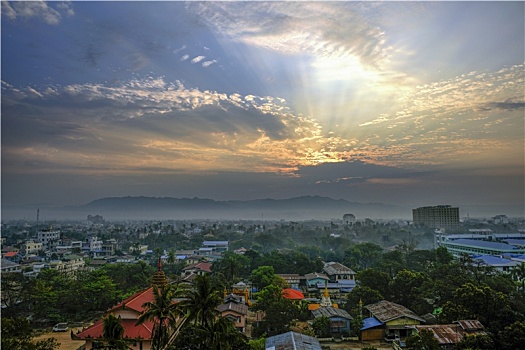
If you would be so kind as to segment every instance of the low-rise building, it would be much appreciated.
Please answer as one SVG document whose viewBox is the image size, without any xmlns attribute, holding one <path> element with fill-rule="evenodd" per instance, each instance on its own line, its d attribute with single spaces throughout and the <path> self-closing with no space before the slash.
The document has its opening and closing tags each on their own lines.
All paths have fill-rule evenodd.
<svg viewBox="0 0 525 350">
<path fill-rule="evenodd" d="M 36 242 L 32 240 L 28 240 L 23 244 L 21 246 L 21 251 L 26 255 L 32 254 L 36 254 L 40 251 L 43 250 L 43 244 L 40 242 Z"/>
<path fill-rule="evenodd" d="M 382 328 L 384 331 L 382 338 L 370 339 L 368 340 L 393 339 L 398 338 L 403 339 L 411 335 L 415 325 L 419 325 L 425 322 L 425 320 L 414 313 L 414 312 L 403 306 L 386 300 L 383 300 L 379 302 L 365 306 L 364 308 L 368 311 L 369 317 L 374 318 L 382 324 Z M 367 323 L 373 324 L 378 323 L 372 320 L 367 320 Z M 374 335 L 379 336 L 377 332 Z"/>
<path fill-rule="evenodd" d="M 329 262 L 324 264 L 323 271 L 328 277 L 331 282 L 336 282 L 340 280 L 355 280 L 356 272 L 342 264 L 335 262 Z"/>
</svg>

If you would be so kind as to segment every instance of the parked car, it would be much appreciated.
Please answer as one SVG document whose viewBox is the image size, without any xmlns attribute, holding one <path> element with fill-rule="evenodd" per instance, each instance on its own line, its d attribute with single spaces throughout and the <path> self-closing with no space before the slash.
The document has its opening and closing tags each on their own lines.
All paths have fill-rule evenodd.
<svg viewBox="0 0 525 350">
<path fill-rule="evenodd" d="M 59 323 L 54 326 L 53 327 L 52 331 L 55 332 L 65 332 L 69 330 L 67 323 Z"/>
</svg>

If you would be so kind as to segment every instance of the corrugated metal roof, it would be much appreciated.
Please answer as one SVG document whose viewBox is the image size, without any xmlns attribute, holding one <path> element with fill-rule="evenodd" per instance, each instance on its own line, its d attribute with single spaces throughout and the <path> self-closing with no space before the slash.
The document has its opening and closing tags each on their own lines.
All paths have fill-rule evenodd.
<svg viewBox="0 0 525 350">
<path fill-rule="evenodd" d="M 449 243 L 451 243 L 455 244 L 468 246 L 473 247 L 481 247 L 499 250 L 513 250 L 518 249 L 514 246 L 509 244 L 498 242 L 493 242 L 480 240 L 468 239 L 459 239 L 448 242 Z"/>
<path fill-rule="evenodd" d="M 451 344 L 455 344 L 459 342 L 464 338 L 461 332 L 461 327 L 458 325 L 452 325 L 417 325 L 415 326 L 419 333 L 424 330 L 433 332 L 434 338 L 438 341 L 440 345 Z"/>
<path fill-rule="evenodd" d="M 247 315 L 248 313 L 248 306 L 244 304 L 229 302 L 230 303 L 220 305 L 216 308 L 219 312 L 232 311 L 242 315 Z"/>
<path fill-rule="evenodd" d="M 316 338 L 302 334 L 294 332 L 289 332 L 266 338 L 265 347 L 267 350 L 271 349 L 280 350 L 322 350 L 321 346 L 319 342 Z"/>
<path fill-rule="evenodd" d="M 454 322 L 461 326 L 461 328 L 467 332 L 484 330 L 484 326 L 482 324 L 479 320 L 461 320 Z"/>
<path fill-rule="evenodd" d="M 363 319 L 363 325 L 360 330 L 364 330 L 372 328 L 383 325 L 384 324 L 374 317 L 371 317 Z"/>
<path fill-rule="evenodd" d="M 392 320 L 403 317 L 408 317 L 422 322 L 426 321 L 424 319 L 416 315 L 414 312 L 403 306 L 389 301 L 384 300 L 377 303 L 365 306 L 372 314 L 375 317 L 382 322 L 385 323 Z"/>
<path fill-rule="evenodd" d="M 323 271 L 327 274 L 329 275 L 344 274 L 356 274 L 353 270 L 339 263 L 335 262 L 329 262 L 324 265 Z"/>
<path fill-rule="evenodd" d="M 351 315 L 345 310 L 332 307 L 328 306 L 329 307 L 321 307 L 317 309 L 312 311 L 312 313 L 315 318 L 323 316 L 325 316 L 329 318 L 334 317 L 339 317 L 348 319 L 352 319 Z"/>
</svg>

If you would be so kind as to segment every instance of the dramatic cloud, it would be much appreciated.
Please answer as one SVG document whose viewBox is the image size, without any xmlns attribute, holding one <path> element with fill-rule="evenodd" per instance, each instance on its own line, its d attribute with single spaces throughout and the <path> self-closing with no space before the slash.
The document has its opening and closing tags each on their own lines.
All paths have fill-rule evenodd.
<svg viewBox="0 0 525 350">
<path fill-rule="evenodd" d="M 106 195 L 195 195 L 220 198 L 253 198 L 316 194 L 355 200 L 414 203 L 431 199 L 522 203 L 524 156 L 524 4 L 520 2 L 268 2 L 86 1 L 76 2 L 2 1 L 2 91 L 2 178 L 4 189 L 2 203 L 40 202 L 43 194 L 57 193 L 56 202 L 67 197 L 69 202 Z"/>
</svg>

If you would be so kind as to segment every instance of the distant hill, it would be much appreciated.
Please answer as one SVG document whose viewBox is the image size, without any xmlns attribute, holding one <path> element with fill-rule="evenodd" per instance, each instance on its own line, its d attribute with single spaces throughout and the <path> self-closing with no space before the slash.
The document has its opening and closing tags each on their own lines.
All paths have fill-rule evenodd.
<svg viewBox="0 0 525 350">
<path fill-rule="evenodd" d="M 411 216 L 411 212 L 405 209 L 379 203 L 358 203 L 318 196 L 304 196 L 286 199 L 262 199 L 242 201 L 238 200 L 218 201 L 210 199 L 191 198 L 155 197 L 109 197 L 96 200 L 82 206 L 63 208 L 69 215 L 76 214 L 85 217 L 90 214 L 99 214 L 108 219 L 256 219 L 273 220 L 277 219 L 294 220 L 322 219 L 342 218 L 345 213 L 353 213 L 358 219 L 371 218 L 404 218 Z"/>
</svg>

